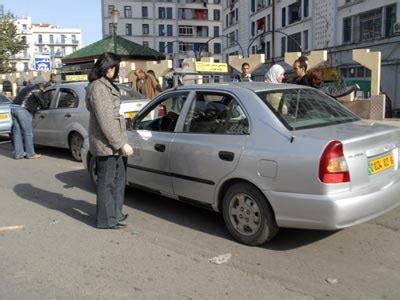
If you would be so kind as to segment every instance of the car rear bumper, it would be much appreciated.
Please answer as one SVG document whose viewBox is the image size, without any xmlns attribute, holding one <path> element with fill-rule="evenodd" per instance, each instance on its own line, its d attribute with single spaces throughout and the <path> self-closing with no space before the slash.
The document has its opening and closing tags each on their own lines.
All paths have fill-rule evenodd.
<svg viewBox="0 0 400 300">
<path fill-rule="evenodd" d="M 283 227 L 287 227 L 311 229 L 320 229 L 333 230 L 343 228 L 362 223 L 377 217 L 391 210 L 400 205 L 400 176 L 396 176 L 396 178 L 386 184 L 384 187 L 378 188 L 371 186 L 356 193 L 354 192 L 338 193 L 329 195 L 321 195 L 299 194 L 264 191 L 264 193 L 269 200 L 274 210 L 278 226 Z"/>
</svg>

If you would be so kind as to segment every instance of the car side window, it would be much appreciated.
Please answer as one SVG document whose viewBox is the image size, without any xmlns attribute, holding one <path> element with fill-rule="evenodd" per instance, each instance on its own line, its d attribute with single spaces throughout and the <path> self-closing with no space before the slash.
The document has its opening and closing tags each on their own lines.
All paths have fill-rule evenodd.
<svg viewBox="0 0 400 300">
<path fill-rule="evenodd" d="M 79 101 L 77 96 L 76 93 L 71 90 L 65 89 L 60 89 L 60 93 L 59 98 L 57 105 L 57 108 L 74 108 L 78 106 L 78 103 Z"/>
<path fill-rule="evenodd" d="M 36 95 L 41 99 L 38 99 L 40 103 L 40 109 L 43 110 L 49 109 L 51 106 L 51 102 L 53 99 L 55 95 L 56 91 L 56 89 L 51 89 L 44 92 L 40 92 Z"/>
<path fill-rule="evenodd" d="M 172 132 L 175 130 L 176 124 L 182 109 L 184 103 L 187 97 L 187 93 L 183 94 L 181 93 L 179 94 L 170 95 L 159 101 L 149 110 L 136 121 L 136 129 L 166 132 Z"/>
<path fill-rule="evenodd" d="M 249 134 L 249 125 L 248 118 L 239 104 L 230 94 L 197 92 L 193 100 L 185 121 L 183 131 L 189 133 L 229 134 Z"/>
</svg>

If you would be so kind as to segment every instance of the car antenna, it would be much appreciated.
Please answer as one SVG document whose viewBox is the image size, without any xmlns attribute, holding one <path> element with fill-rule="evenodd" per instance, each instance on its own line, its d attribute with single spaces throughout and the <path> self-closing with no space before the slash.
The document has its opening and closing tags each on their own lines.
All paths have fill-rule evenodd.
<svg viewBox="0 0 400 300">
<path fill-rule="evenodd" d="M 295 123 L 297 120 L 299 106 L 300 90 L 298 90 L 297 95 L 296 105 L 295 114 Z M 290 143 L 293 143 L 295 136 L 296 127 L 294 127 L 292 133 L 290 140 Z"/>
</svg>

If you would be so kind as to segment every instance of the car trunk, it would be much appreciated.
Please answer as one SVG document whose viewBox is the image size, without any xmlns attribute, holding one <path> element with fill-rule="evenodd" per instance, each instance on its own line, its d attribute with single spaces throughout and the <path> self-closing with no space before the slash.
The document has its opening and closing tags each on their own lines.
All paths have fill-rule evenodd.
<svg viewBox="0 0 400 300">
<path fill-rule="evenodd" d="M 356 190 L 372 184 L 378 189 L 390 184 L 391 180 L 400 175 L 398 168 L 399 160 L 400 134 L 400 128 L 394 127 L 363 121 L 359 121 L 322 128 L 307 130 L 302 134 L 300 130 L 296 135 L 305 135 L 308 137 L 325 140 L 339 140 L 343 145 L 344 154 L 350 173 L 350 189 Z"/>
</svg>

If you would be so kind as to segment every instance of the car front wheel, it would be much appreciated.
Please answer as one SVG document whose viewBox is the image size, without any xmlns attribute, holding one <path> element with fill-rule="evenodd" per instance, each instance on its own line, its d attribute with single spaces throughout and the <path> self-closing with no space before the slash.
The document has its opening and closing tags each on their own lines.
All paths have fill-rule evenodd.
<svg viewBox="0 0 400 300">
<path fill-rule="evenodd" d="M 96 162 L 96 158 L 97 157 L 93 156 L 90 158 L 89 167 L 89 171 L 90 179 L 94 187 L 96 188 L 97 184 L 97 177 Z"/>
<path fill-rule="evenodd" d="M 83 140 L 82 136 L 78 133 L 75 132 L 74 134 L 73 132 L 69 139 L 69 143 L 70 151 L 73 157 L 76 161 L 82 161 L 81 153 L 81 149 L 83 144 Z"/>
<path fill-rule="evenodd" d="M 253 246 L 262 244 L 272 239 L 278 231 L 278 227 L 276 223 L 273 211 L 268 201 L 261 192 L 249 183 L 238 183 L 231 186 L 224 195 L 222 211 L 224 220 L 228 230 L 236 240 L 244 244 Z"/>
</svg>

